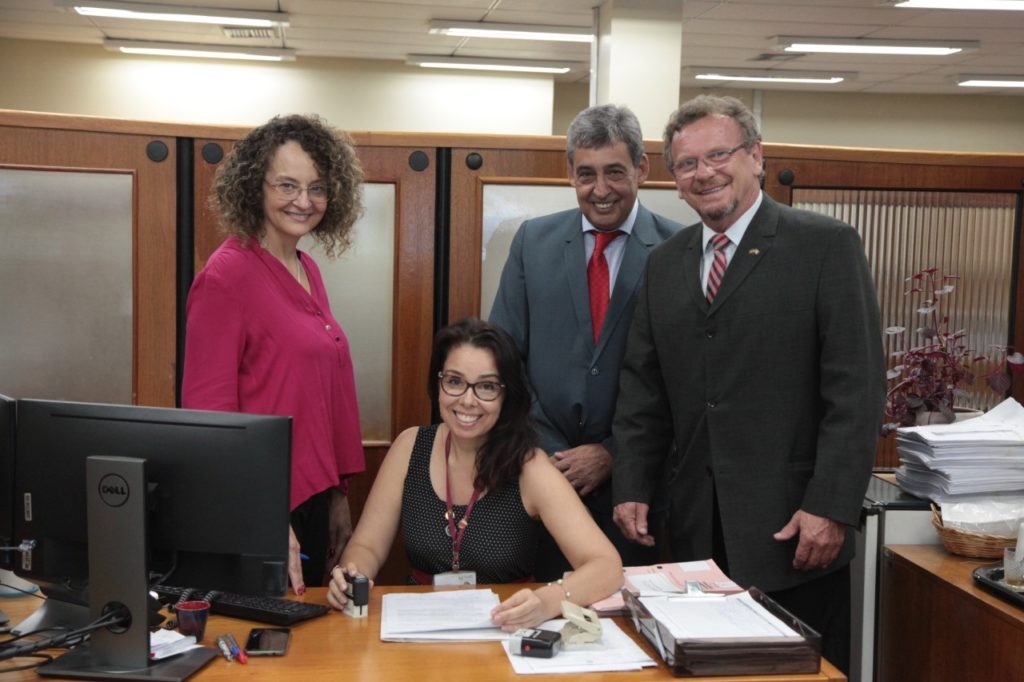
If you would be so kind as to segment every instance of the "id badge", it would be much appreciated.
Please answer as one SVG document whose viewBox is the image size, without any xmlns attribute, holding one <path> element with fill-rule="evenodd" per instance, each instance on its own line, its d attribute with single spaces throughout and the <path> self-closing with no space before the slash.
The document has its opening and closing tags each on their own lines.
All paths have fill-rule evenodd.
<svg viewBox="0 0 1024 682">
<path fill-rule="evenodd" d="M 475 571 L 469 571 L 461 570 L 459 571 L 451 571 L 435 574 L 433 578 L 433 584 L 436 586 L 450 586 L 473 585 L 477 584 Z"/>
</svg>

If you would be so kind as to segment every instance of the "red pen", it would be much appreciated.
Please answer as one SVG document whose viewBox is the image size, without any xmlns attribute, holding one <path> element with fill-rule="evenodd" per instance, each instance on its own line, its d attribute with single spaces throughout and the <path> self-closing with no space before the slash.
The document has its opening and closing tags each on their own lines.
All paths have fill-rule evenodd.
<svg viewBox="0 0 1024 682">
<path fill-rule="evenodd" d="M 238 644 L 234 637 L 230 632 L 225 635 L 232 653 L 238 662 L 243 664 L 247 663 L 247 654 Z"/>
</svg>

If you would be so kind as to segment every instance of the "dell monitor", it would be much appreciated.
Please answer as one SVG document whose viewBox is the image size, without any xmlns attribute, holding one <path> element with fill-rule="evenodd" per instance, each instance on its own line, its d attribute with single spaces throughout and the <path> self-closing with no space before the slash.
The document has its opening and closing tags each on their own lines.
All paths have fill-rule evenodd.
<svg viewBox="0 0 1024 682">
<path fill-rule="evenodd" d="M 290 417 L 41 400 L 18 400 L 14 482 L 15 494 L 13 536 L 16 542 L 34 541 L 34 547 L 16 561 L 15 574 L 40 586 L 57 613 L 43 616 L 32 626 L 47 624 L 80 625 L 88 609 L 74 617 L 75 608 L 60 609 L 60 605 L 88 605 L 89 567 L 86 476 L 88 457 L 144 459 L 146 557 L 149 583 L 270 596 L 282 596 L 287 588 L 291 421 Z"/>
<path fill-rule="evenodd" d="M 14 487 L 13 478 L 15 449 L 15 400 L 0 394 L 0 548 L 7 548 L 13 546 Z M 0 569 L 10 570 L 14 568 L 15 554 L 10 550 L 0 549 Z"/>
<path fill-rule="evenodd" d="M 8 548 L 14 546 L 13 535 L 14 493 L 13 488 L 14 450 L 15 444 L 15 400 L 0 394 L 0 569 L 13 570 L 15 553 Z M 0 611 L 0 625 L 7 623 L 7 616 Z"/>
</svg>

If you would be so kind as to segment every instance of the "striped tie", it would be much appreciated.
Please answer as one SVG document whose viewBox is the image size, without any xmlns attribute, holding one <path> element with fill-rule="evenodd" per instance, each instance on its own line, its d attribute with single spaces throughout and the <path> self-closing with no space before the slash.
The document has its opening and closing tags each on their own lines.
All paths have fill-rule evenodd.
<svg viewBox="0 0 1024 682">
<path fill-rule="evenodd" d="M 714 252 L 713 261 L 708 276 L 706 296 L 709 304 L 713 301 L 721 284 L 727 264 L 726 249 L 730 243 L 729 238 L 723 234 L 717 234 L 712 237 L 711 242 Z"/>
</svg>

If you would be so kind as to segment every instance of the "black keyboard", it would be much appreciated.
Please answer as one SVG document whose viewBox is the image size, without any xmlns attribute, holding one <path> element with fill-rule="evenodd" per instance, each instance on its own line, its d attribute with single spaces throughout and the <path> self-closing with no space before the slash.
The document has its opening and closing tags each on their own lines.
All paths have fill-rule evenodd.
<svg viewBox="0 0 1024 682">
<path fill-rule="evenodd" d="M 220 615 L 277 625 L 289 625 L 300 621 L 325 615 L 331 609 L 327 605 L 294 601 L 280 598 L 256 596 L 217 591 L 189 590 L 181 587 L 162 585 L 154 585 L 150 587 L 162 600 L 176 602 L 188 591 L 188 599 L 204 599 L 209 593 L 211 604 L 211 613 Z"/>
</svg>

